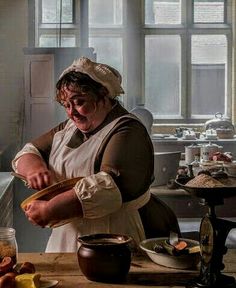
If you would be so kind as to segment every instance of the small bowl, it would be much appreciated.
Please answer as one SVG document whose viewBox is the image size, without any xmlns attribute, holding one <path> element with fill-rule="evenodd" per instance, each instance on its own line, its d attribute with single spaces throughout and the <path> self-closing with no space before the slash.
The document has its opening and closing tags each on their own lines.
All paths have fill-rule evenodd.
<svg viewBox="0 0 236 288">
<path fill-rule="evenodd" d="M 167 253 L 163 253 L 161 252 L 159 253 L 154 251 L 154 246 L 162 243 L 169 238 L 156 238 L 146 239 L 140 243 L 140 247 L 143 251 L 147 252 L 146 253 L 153 262 L 162 266 L 163 266 L 176 269 L 187 269 L 192 268 L 197 266 L 200 261 L 200 254 L 199 250 L 196 252 L 188 254 L 184 254 L 176 256 L 171 255 Z M 194 240 L 182 238 L 178 239 L 184 241 L 191 247 L 197 247 L 199 246 L 199 242 Z"/>
<path fill-rule="evenodd" d="M 125 281 L 126 278 L 130 269 L 131 259 L 131 249 L 129 244 L 132 240 L 132 238 L 128 236 L 124 235 L 112 234 L 93 234 L 91 235 L 82 236 L 78 238 L 78 242 L 81 244 L 78 250 L 77 255 L 79 265 L 82 272 L 86 277 L 87 279 L 98 282 L 111 283 L 116 283 Z"/>
</svg>

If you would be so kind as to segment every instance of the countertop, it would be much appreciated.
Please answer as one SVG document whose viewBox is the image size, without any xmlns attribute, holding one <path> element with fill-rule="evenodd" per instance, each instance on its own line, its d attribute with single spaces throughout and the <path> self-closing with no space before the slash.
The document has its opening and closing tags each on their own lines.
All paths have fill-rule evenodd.
<svg viewBox="0 0 236 288">
<path fill-rule="evenodd" d="M 135 288 L 142 287 L 163 287 L 183 287 L 187 281 L 194 278 L 199 275 L 199 271 L 197 269 L 193 270 L 180 270 L 163 267 L 153 263 L 150 259 L 145 256 L 133 256 L 130 271 L 126 282 L 118 284 L 108 284 L 89 281 L 81 272 L 78 265 L 76 253 L 20 253 L 18 262 L 21 263 L 28 261 L 32 262 L 35 266 L 36 272 L 41 273 L 42 279 L 55 279 L 59 281 L 59 284 L 55 288 L 73 288 L 77 287 L 84 288 L 91 288 L 95 287 L 97 288 L 110 287 L 114 288 L 129 287 Z M 236 249 L 230 249 L 224 257 L 225 268 L 223 273 L 232 276 L 236 276 Z"/>
<path fill-rule="evenodd" d="M 219 138 L 217 139 L 208 139 L 204 138 L 196 139 L 189 139 L 179 138 L 172 136 L 174 137 L 161 137 L 155 136 L 159 134 L 154 134 L 150 136 L 153 141 L 168 142 L 173 142 L 184 143 L 188 143 L 193 142 L 198 144 L 212 142 L 218 143 L 221 142 L 225 143 L 230 142 L 236 142 L 236 138 L 224 139 Z"/>
</svg>

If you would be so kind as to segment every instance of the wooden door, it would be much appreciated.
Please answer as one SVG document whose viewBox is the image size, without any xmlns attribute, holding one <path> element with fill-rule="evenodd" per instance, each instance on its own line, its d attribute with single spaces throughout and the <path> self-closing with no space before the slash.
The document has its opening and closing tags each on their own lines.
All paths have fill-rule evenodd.
<svg viewBox="0 0 236 288">
<path fill-rule="evenodd" d="M 26 142 L 33 138 L 38 136 L 50 129 L 54 126 L 55 100 L 54 101 L 55 96 L 54 79 L 54 55 L 50 54 L 41 55 L 25 55 L 25 69 L 24 73 L 25 75 L 24 79 L 25 89 L 25 109 L 24 138 L 24 142 Z"/>
</svg>

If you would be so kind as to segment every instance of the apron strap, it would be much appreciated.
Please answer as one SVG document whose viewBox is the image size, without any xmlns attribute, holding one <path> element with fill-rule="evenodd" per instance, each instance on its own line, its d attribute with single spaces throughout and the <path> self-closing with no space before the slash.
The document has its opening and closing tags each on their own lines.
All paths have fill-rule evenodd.
<svg viewBox="0 0 236 288">
<path fill-rule="evenodd" d="M 149 188 L 146 192 L 137 198 L 133 200 L 122 204 L 122 207 L 126 209 L 127 210 L 137 210 L 146 204 L 149 200 L 151 195 L 150 190 Z"/>
</svg>

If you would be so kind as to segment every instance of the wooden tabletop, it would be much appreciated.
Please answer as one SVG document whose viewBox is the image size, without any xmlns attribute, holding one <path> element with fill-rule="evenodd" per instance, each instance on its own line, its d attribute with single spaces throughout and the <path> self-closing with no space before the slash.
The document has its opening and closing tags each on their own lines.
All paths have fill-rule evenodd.
<svg viewBox="0 0 236 288">
<path fill-rule="evenodd" d="M 57 288 L 92 288 L 94 287 L 99 288 L 108 287 L 117 288 L 128 287 L 132 288 L 139 287 L 147 287 L 151 288 L 164 287 L 185 287 L 185 283 L 189 280 L 199 275 L 199 270 L 180 270 L 163 267 L 156 264 L 144 256 L 133 256 L 130 270 L 126 282 L 118 284 L 108 284 L 89 281 L 81 272 L 77 261 L 77 257 L 75 253 L 19 253 L 19 257 L 18 262 L 21 263 L 28 261 L 33 263 L 36 267 L 36 271 L 42 275 L 42 279 L 55 279 L 59 281 Z M 225 270 L 222 273 L 236 277 L 236 249 L 230 249 L 224 257 Z"/>
</svg>

